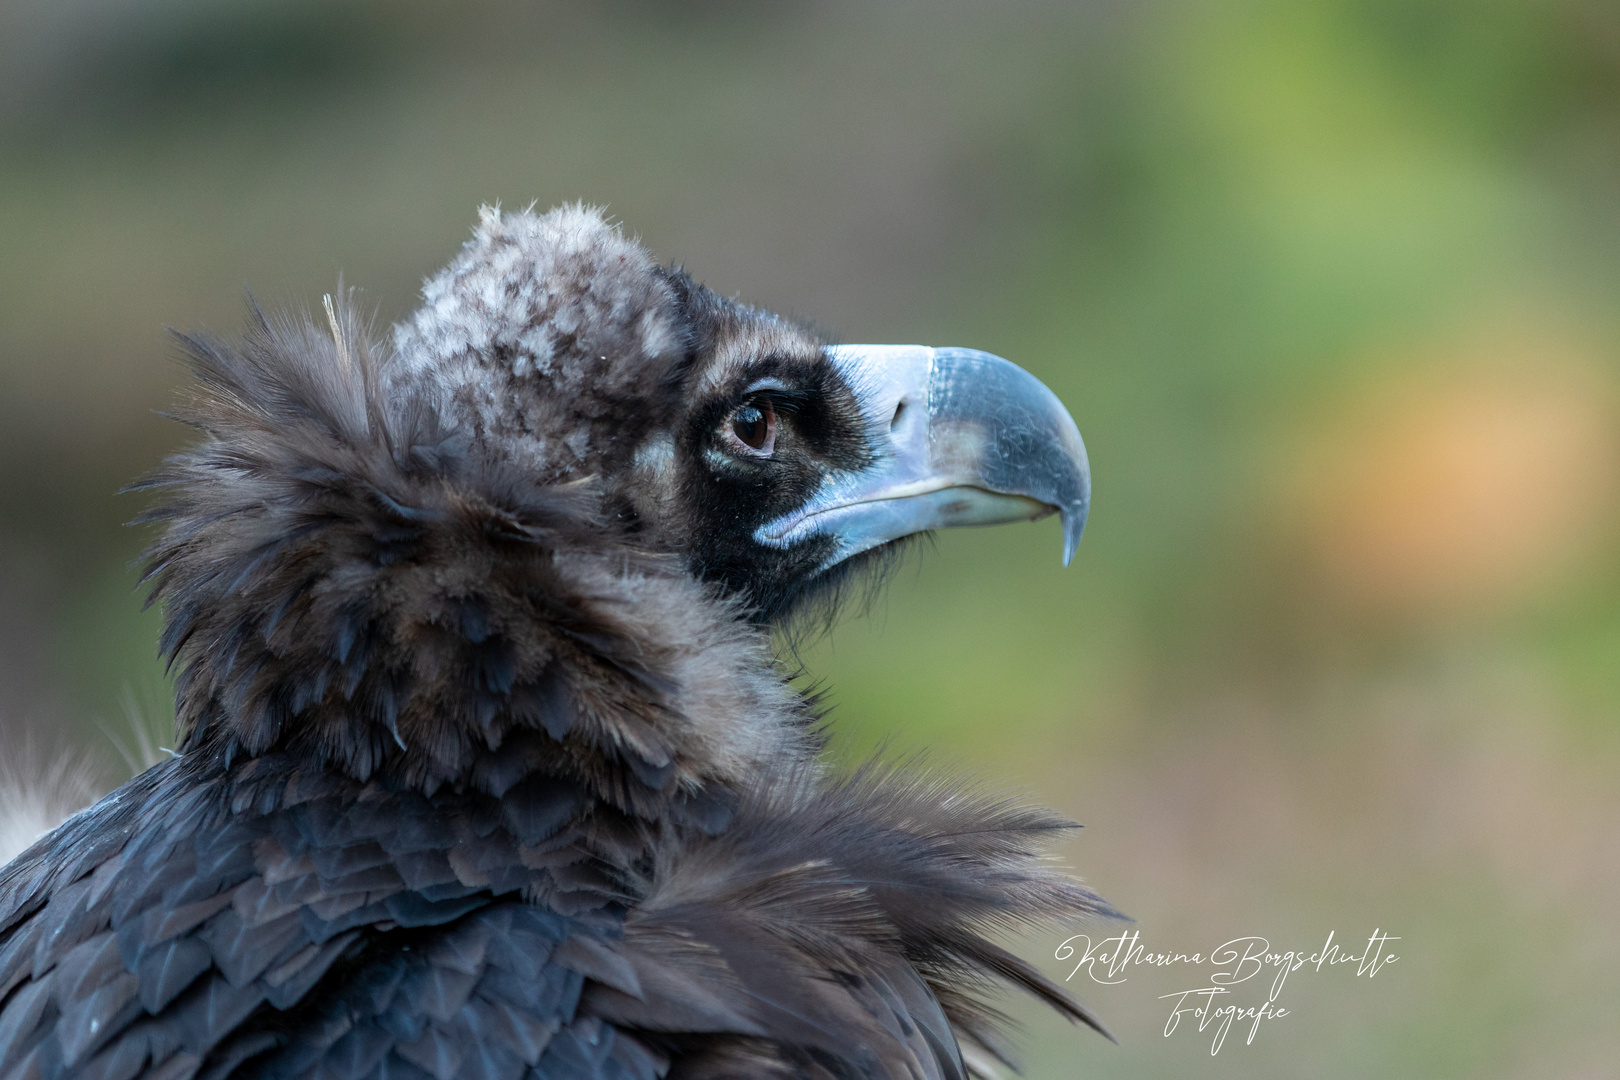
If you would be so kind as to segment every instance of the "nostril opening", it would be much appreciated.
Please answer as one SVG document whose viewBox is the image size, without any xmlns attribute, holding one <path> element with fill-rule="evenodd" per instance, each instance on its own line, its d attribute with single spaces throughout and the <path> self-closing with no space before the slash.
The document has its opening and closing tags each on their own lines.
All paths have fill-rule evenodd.
<svg viewBox="0 0 1620 1080">
<path fill-rule="evenodd" d="M 891 432 L 898 428 L 902 418 L 907 409 L 908 402 L 903 398 L 896 406 L 895 411 L 891 420 Z"/>
</svg>

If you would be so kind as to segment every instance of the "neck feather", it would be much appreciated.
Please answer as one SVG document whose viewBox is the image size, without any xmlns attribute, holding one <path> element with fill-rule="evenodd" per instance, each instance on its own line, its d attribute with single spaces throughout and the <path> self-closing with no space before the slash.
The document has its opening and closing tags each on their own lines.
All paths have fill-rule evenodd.
<svg viewBox="0 0 1620 1080">
<path fill-rule="evenodd" d="M 333 311 L 331 336 L 309 322 L 273 324 L 258 315 L 240 347 L 183 338 L 199 379 L 183 415 L 204 437 L 145 484 L 167 495 L 144 519 L 167 524 L 148 557 L 154 596 L 165 605 L 164 652 L 179 670 L 177 691 L 183 750 L 225 755 L 289 752 L 363 780 L 380 773 L 426 789 L 472 783 L 493 790 L 532 770 L 576 776 L 601 797 L 635 813 L 654 815 L 671 800 L 734 787 L 765 762 L 806 758 L 814 751 L 810 710 L 777 670 L 765 635 L 674 557 L 630 547 L 603 521 L 601 486 L 591 478 L 544 485 L 453 420 L 427 383 L 385 390 L 388 360 L 346 309 Z"/>
</svg>

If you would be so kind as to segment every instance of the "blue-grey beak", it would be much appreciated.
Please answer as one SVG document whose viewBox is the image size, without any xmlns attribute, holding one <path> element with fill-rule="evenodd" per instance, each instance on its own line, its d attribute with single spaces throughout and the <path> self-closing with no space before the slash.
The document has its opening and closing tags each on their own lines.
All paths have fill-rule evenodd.
<svg viewBox="0 0 1620 1080">
<path fill-rule="evenodd" d="M 816 535 L 831 535 L 838 541 L 824 568 L 884 543 L 926 530 L 1030 520 L 1061 512 L 1064 535 L 1063 563 L 1067 566 L 1082 536 L 1089 508 L 1090 484 L 1086 451 L 1077 426 L 1058 398 L 1038 379 L 1005 359 L 977 350 L 920 346 L 849 345 L 830 347 L 826 353 L 855 394 L 867 424 L 875 460 L 860 471 L 830 473 L 807 504 L 759 528 L 755 540 L 772 547 L 788 547 Z"/>
</svg>

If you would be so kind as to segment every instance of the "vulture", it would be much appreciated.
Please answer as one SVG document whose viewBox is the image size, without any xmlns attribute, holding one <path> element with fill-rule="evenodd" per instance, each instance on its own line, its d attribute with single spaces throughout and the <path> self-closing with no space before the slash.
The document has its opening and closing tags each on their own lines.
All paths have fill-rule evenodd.
<svg viewBox="0 0 1620 1080">
<path fill-rule="evenodd" d="M 196 377 L 177 414 L 200 434 L 145 482 L 160 529 L 145 572 L 164 614 L 161 649 L 176 673 L 177 751 L 39 840 L 0 872 L 0 1080 L 649 1080 L 653 1078 L 958 1078 L 992 1075 L 1011 1055 L 993 996 L 1010 985 L 1101 1031 L 1100 1022 L 1061 987 L 994 940 L 1022 927 L 1113 914 L 1099 897 L 1052 865 L 1043 848 L 1067 820 L 911 759 L 837 767 L 825 755 L 824 708 L 773 650 L 773 630 L 835 598 L 909 537 L 939 528 L 1062 516 L 1065 563 L 1079 541 L 1090 501 L 1087 457 L 1073 419 L 1046 386 L 1008 361 L 971 349 L 836 344 L 801 324 L 720 296 L 653 256 L 598 211 L 576 204 L 543 214 L 485 209 L 459 257 L 424 285 L 422 306 L 382 338 L 343 294 L 305 318 L 252 314 L 239 342 L 180 335 Z"/>
</svg>

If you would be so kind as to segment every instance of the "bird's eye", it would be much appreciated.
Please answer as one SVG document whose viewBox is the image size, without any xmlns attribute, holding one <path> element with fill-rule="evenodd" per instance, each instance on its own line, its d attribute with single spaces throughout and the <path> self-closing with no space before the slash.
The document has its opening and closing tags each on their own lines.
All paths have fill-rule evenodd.
<svg viewBox="0 0 1620 1080">
<path fill-rule="evenodd" d="M 768 457 L 773 453 L 776 436 L 777 420 L 774 409 L 769 401 L 757 401 L 743 405 L 730 416 L 726 432 L 734 448 L 753 456 Z"/>
</svg>

